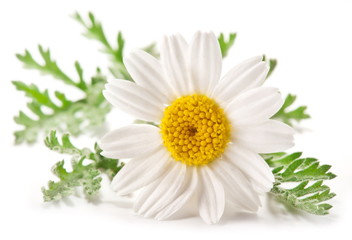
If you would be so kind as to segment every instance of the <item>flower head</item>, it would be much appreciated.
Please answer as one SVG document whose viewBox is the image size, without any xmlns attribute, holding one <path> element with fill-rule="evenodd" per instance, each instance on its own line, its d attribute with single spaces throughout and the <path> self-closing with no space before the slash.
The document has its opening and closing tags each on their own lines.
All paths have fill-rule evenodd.
<svg viewBox="0 0 352 240">
<path fill-rule="evenodd" d="M 277 89 L 262 86 L 269 69 L 267 63 L 262 61 L 261 56 L 248 59 L 230 70 L 225 76 L 221 78 L 222 58 L 218 42 L 214 34 L 197 32 L 190 46 L 180 35 L 168 36 L 162 40 L 160 60 L 142 51 L 135 51 L 124 59 L 126 67 L 135 83 L 124 80 L 110 80 L 103 94 L 111 104 L 139 119 L 155 122 L 159 127 L 145 124 L 131 125 L 110 132 L 101 139 L 100 144 L 105 156 L 115 158 L 131 158 L 113 180 L 112 187 L 120 196 L 141 190 L 136 200 L 134 208 L 138 214 L 162 220 L 168 218 L 183 207 L 193 195 L 198 198 L 199 215 L 208 223 L 216 223 L 222 217 L 226 200 L 247 211 L 256 211 L 260 205 L 259 195 L 270 190 L 274 181 L 273 174 L 259 153 L 271 153 L 285 150 L 293 145 L 293 132 L 291 128 L 280 122 L 270 119 L 282 106 L 283 101 Z"/>
</svg>

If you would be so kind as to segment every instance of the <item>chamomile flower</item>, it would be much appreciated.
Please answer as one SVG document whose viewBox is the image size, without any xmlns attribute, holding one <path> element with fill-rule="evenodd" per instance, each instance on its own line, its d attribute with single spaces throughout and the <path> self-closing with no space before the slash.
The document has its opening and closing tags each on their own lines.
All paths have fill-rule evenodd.
<svg viewBox="0 0 352 240">
<path fill-rule="evenodd" d="M 140 190 L 134 205 L 135 212 L 146 217 L 153 217 L 160 220 L 166 219 L 182 208 L 192 196 L 197 198 L 199 213 L 206 223 L 217 223 L 223 214 L 226 202 L 231 202 L 246 211 L 256 211 L 260 205 L 259 195 L 271 190 L 274 179 L 271 170 L 259 154 L 283 151 L 293 145 L 293 132 L 290 127 L 280 122 L 270 119 L 282 107 L 283 101 L 278 89 L 262 86 L 269 68 L 261 56 L 248 59 L 230 70 L 226 75 L 221 78 L 222 58 L 219 45 L 214 33 L 197 32 L 190 45 L 179 35 L 165 37 L 161 44 L 160 61 L 144 51 L 135 51 L 124 59 L 126 68 L 136 83 L 124 80 L 110 80 L 103 93 L 106 99 L 113 105 L 139 119 L 154 122 L 157 126 L 145 124 L 135 124 L 126 126 L 106 134 L 99 142 L 104 156 L 113 158 L 130 159 L 113 180 L 112 187 L 119 195 L 126 195 Z"/>
</svg>

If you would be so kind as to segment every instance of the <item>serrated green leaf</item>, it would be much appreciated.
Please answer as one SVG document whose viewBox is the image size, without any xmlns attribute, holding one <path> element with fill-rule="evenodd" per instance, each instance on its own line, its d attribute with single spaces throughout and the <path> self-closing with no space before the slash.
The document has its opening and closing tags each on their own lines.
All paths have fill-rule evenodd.
<svg viewBox="0 0 352 240">
<path fill-rule="evenodd" d="M 96 40 L 102 44 L 103 48 L 103 52 L 104 52 L 111 56 L 112 61 L 112 65 L 109 69 L 114 76 L 114 77 L 132 81 L 132 79 L 127 70 L 123 62 L 123 56 L 125 44 L 125 40 L 121 32 L 118 32 L 116 40 L 116 47 L 113 47 L 108 40 L 106 36 L 102 24 L 95 17 L 93 13 L 89 12 L 88 16 L 90 21 L 84 21 L 80 14 L 76 12 L 73 16 L 85 29 L 84 35 L 88 38 Z"/>
<path fill-rule="evenodd" d="M 222 55 L 223 59 L 224 58 L 228 55 L 230 49 L 233 45 L 235 41 L 237 34 L 235 33 L 230 33 L 226 39 L 223 33 L 219 33 L 221 34 L 218 37 L 218 41 Z"/>
<path fill-rule="evenodd" d="M 96 143 L 94 147 L 94 153 L 91 153 L 90 159 L 94 159 L 96 168 L 100 169 L 110 177 L 111 180 L 121 169 L 124 165 L 124 164 L 117 159 L 107 158 L 101 155 L 102 151 L 102 150 L 97 143 Z"/>
<path fill-rule="evenodd" d="M 85 97 L 75 101 L 69 100 L 65 94 L 59 91 L 54 91 L 54 96 L 51 97 L 48 89 L 41 90 L 34 84 L 28 85 L 20 81 L 12 81 L 17 90 L 24 92 L 30 101 L 27 105 L 29 110 L 37 116 L 37 118 L 32 118 L 20 110 L 18 117 L 14 117 L 16 123 L 23 126 L 24 129 L 15 132 L 16 142 L 18 144 L 25 142 L 30 143 L 34 143 L 41 132 L 46 132 L 52 129 L 56 129 L 62 132 L 69 132 L 74 135 L 78 135 L 84 130 L 93 128 L 102 124 L 106 115 L 111 110 L 111 105 L 106 102 L 102 94 L 102 91 L 106 82 L 105 77 L 101 74 L 100 70 L 97 70 L 97 75 L 92 77 L 91 83 L 84 82 L 83 75 L 83 71 L 80 65 L 76 62 L 76 68 L 80 79 L 76 86 L 85 92 Z M 49 108 L 52 112 L 43 111 L 44 107 Z M 50 58 L 49 53 L 43 52 L 46 58 Z M 59 104 L 56 103 L 58 99 Z"/>
<path fill-rule="evenodd" d="M 334 194 L 325 194 L 327 193 L 321 194 L 315 194 L 317 195 L 313 198 L 317 199 L 314 201 L 309 200 L 311 199 L 302 199 L 300 198 L 288 189 L 281 188 L 276 186 L 275 185 L 271 191 L 278 199 L 291 206 L 309 213 L 319 215 L 324 215 L 329 214 L 328 210 L 332 207 L 331 205 L 326 203 L 322 204 L 318 204 L 319 202 L 328 200 L 334 197 L 336 195 Z"/>
<path fill-rule="evenodd" d="M 42 188 L 44 201 L 55 201 L 72 194 L 75 192 L 75 188 L 82 187 L 84 193 L 88 196 L 97 195 L 101 187 L 101 180 L 102 182 L 101 174 L 104 173 L 108 175 L 111 180 L 124 165 L 117 159 L 113 159 L 107 158 L 101 155 L 102 151 L 96 143 L 93 151 L 87 148 L 78 148 L 73 145 L 68 134 L 62 135 L 60 142 L 55 131 L 51 131 L 44 141 L 46 146 L 50 149 L 55 151 L 73 156 L 71 160 L 72 169 L 71 173 L 67 171 L 64 166 L 65 162 L 61 161 L 55 164 L 52 170 L 55 175 L 60 179 L 57 182 L 49 181 L 47 188 Z M 90 164 L 84 164 L 86 160 L 90 160 Z"/>
<path fill-rule="evenodd" d="M 45 50 L 40 44 L 38 48 L 40 54 L 44 63 L 45 64 L 41 64 L 36 61 L 28 50 L 25 50 L 25 52 L 23 55 L 19 54 L 16 55 L 18 59 L 22 62 L 25 68 L 38 70 L 43 74 L 48 74 L 59 80 L 63 81 L 66 84 L 74 86 L 82 90 L 84 90 L 84 85 L 80 84 L 81 83 L 75 81 L 63 72 L 59 66 L 57 65 L 56 61 L 52 59 L 51 54 L 49 49 Z M 76 64 L 78 64 L 77 61 Z"/>
<path fill-rule="evenodd" d="M 292 162 L 294 160 L 299 158 L 302 154 L 301 152 L 294 152 L 296 153 L 288 154 L 284 153 L 268 154 L 269 155 L 264 154 L 263 156 L 266 161 L 270 167 L 282 167 L 286 166 Z"/>
<path fill-rule="evenodd" d="M 272 171 L 275 177 L 275 182 L 271 192 L 279 199 L 291 206 L 313 214 L 323 215 L 328 214 L 328 210 L 332 207 L 328 204 L 319 204 L 322 202 L 332 199 L 335 195 L 334 193 L 330 193 L 330 188 L 323 184 L 323 180 L 331 180 L 337 176 L 329 171 L 331 166 L 327 165 L 321 165 L 317 159 L 313 158 L 301 158 L 302 153 L 300 152 L 289 154 L 278 153 L 270 154 L 264 154 L 263 157 L 270 167 L 274 168 Z M 295 182 L 299 184 L 292 188 L 284 188 L 282 185 L 289 182 Z"/>
<path fill-rule="evenodd" d="M 264 56 L 263 54 L 263 61 L 265 61 L 269 63 L 269 70 L 267 74 L 266 78 L 269 78 L 275 69 L 277 65 L 277 60 L 275 59 L 267 59 L 265 54 Z"/>
<path fill-rule="evenodd" d="M 289 110 L 290 106 L 294 103 L 296 99 L 296 95 L 289 94 L 285 99 L 283 106 L 282 105 L 281 109 L 271 118 L 279 120 L 291 126 L 292 126 L 294 121 L 299 122 L 305 119 L 309 119 L 310 117 L 306 112 L 307 107 L 305 106 L 301 106 L 296 108 L 292 110 Z"/>
<path fill-rule="evenodd" d="M 13 85 L 15 86 L 18 91 L 23 91 L 26 95 L 28 97 L 34 100 L 38 105 L 42 105 L 50 108 L 54 110 L 58 109 L 58 105 L 54 104 L 49 95 L 49 94 L 48 90 L 40 91 L 38 87 L 37 86 L 33 84 L 29 85 L 26 85 L 25 83 L 18 81 L 12 81 Z"/>
<path fill-rule="evenodd" d="M 146 46 L 147 47 L 142 48 L 142 50 L 148 53 L 156 58 L 159 58 L 160 56 L 160 54 L 158 50 L 157 49 L 156 43 L 152 43 Z"/>
<path fill-rule="evenodd" d="M 100 176 L 100 171 L 96 169 L 92 168 L 90 169 L 88 169 L 86 176 L 82 181 L 82 183 L 83 189 L 86 195 L 92 196 L 98 194 L 99 191 L 101 187 L 100 182 L 101 184 L 102 179 Z"/>
<path fill-rule="evenodd" d="M 64 161 L 60 161 L 54 166 L 52 170 L 55 175 L 59 178 L 59 182 L 50 181 L 47 188 L 42 188 L 43 195 L 44 201 L 49 201 L 58 200 L 64 197 L 71 195 L 76 187 L 83 186 L 84 193 L 89 196 L 97 194 L 100 188 L 101 177 L 99 177 L 100 173 L 99 171 L 95 169 L 93 164 L 83 165 L 83 161 L 86 157 L 82 157 L 78 162 L 72 159 L 72 171 L 68 172 L 64 167 Z"/>
<path fill-rule="evenodd" d="M 304 159 L 298 159 L 294 161 L 289 165 L 288 166 L 281 175 L 282 178 L 288 178 L 294 175 L 294 171 L 304 162 Z"/>
</svg>

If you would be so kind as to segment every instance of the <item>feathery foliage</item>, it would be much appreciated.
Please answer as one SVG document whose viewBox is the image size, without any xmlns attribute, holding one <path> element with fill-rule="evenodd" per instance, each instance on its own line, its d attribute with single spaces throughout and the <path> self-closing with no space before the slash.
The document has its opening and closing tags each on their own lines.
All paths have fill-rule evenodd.
<svg viewBox="0 0 352 240">
<path fill-rule="evenodd" d="M 220 33 L 219 37 L 218 35 L 218 40 L 220 47 L 222 55 L 223 59 L 224 58 L 227 56 L 230 49 L 233 45 L 235 41 L 237 34 L 235 33 L 230 33 L 226 41 L 224 34 L 222 33 Z"/>
<path fill-rule="evenodd" d="M 112 62 L 112 66 L 108 68 L 112 74 L 117 78 L 133 81 L 127 70 L 123 62 L 123 55 L 125 43 L 125 40 L 121 32 L 119 31 L 116 38 L 116 47 L 113 46 L 109 41 L 106 35 L 103 27 L 100 21 L 96 19 L 93 13 L 89 12 L 88 16 L 89 20 L 88 21 L 84 21 L 81 15 L 76 12 L 73 16 L 85 29 L 83 35 L 90 39 L 96 40 L 96 41 L 100 42 L 103 47 L 102 51 L 106 53 L 111 56 Z M 149 46 L 150 51 L 154 51 L 153 45 Z"/>
<path fill-rule="evenodd" d="M 294 121 L 299 122 L 304 119 L 309 119 L 310 117 L 311 116 L 306 113 L 307 106 L 300 106 L 292 110 L 289 110 L 291 106 L 292 106 L 296 99 L 296 95 L 288 94 L 285 99 L 284 103 L 280 110 L 272 117 L 276 119 L 277 119 L 291 126 L 294 124 Z"/>
<path fill-rule="evenodd" d="M 67 131 L 74 135 L 82 133 L 83 129 L 89 129 L 103 123 L 105 119 L 105 115 L 110 111 L 111 107 L 105 100 L 102 94 L 102 90 L 107 79 L 101 73 L 100 69 L 97 69 L 96 74 L 88 81 L 84 79 L 83 70 L 78 62 L 74 64 L 77 74 L 77 81 L 67 75 L 63 71 L 52 58 L 49 50 L 45 50 L 39 45 L 39 51 L 44 64 L 41 64 L 33 58 L 31 53 L 26 50 L 24 55 L 17 54 L 17 58 L 22 62 L 25 68 L 38 70 L 41 73 L 51 75 L 56 79 L 61 81 L 65 84 L 77 89 L 83 93 L 83 98 L 76 100 L 69 100 L 65 93 L 58 91 L 53 91 L 52 97 L 48 89 L 40 90 L 38 86 L 34 84 L 28 85 L 20 81 L 12 81 L 17 90 L 24 92 L 30 100 L 27 105 L 29 111 L 34 116 L 31 117 L 22 111 L 14 118 L 16 123 L 23 126 L 24 128 L 15 132 L 15 142 L 18 144 L 25 142 L 32 143 L 36 141 L 40 132 L 42 131 L 46 132 L 51 129 L 56 129 L 62 132 Z"/>
<path fill-rule="evenodd" d="M 159 58 L 160 56 L 160 54 L 157 48 L 157 44 L 156 43 L 152 43 L 148 45 L 141 49 L 144 51 L 148 53 L 156 58 Z"/>
<path fill-rule="evenodd" d="M 47 189 L 43 187 L 42 190 L 44 201 L 55 201 L 63 198 L 73 194 L 76 187 L 82 186 L 85 194 L 89 197 L 97 194 L 101 186 L 100 184 L 102 179 L 100 176 L 100 172 L 96 170 L 92 164 L 82 165 L 85 158 L 81 158 L 79 161 L 72 159 L 71 163 L 73 171 L 69 172 L 64 168 L 64 161 L 59 161 L 53 166 L 52 171 L 60 180 L 59 182 L 49 181 Z"/>
<path fill-rule="evenodd" d="M 133 81 L 132 80 L 124 65 L 123 60 L 123 55 L 125 43 L 125 40 L 120 30 L 118 33 L 116 40 L 116 47 L 114 47 L 108 40 L 101 22 L 97 20 L 93 13 L 89 12 L 88 15 L 89 21 L 85 21 L 77 11 L 72 17 L 79 22 L 85 29 L 83 35 L 90 39 L 100 42 L 103 47 L 102 51 L 110 55 L 113 62 L 113 66 L 109 68 L 111 72 L 115 77 Z M 224 34 L 220 33 L 218 40 L 223 58 L 227 56 L 230 49 L 233 45 L 235 41 L 237 34 L 235 33 L 230 33 L 226 40 Z M 142 49 L 155 57 L 159 57 L 160 54 L 156 48 L 156 44 L 152 43 Z M 270 60 L 271 65 L 276 60 Z"/>
<path fill-rule="evenodd" d="M 263 155 L 264 158 L 269 166 L 273 168 L 273 172 L 276 181 L 271 191 L 278 199 L 295 208 L 317 215 L 324 215 L 329 213 L 329 209 L 333 206 L 324 202 L 333 198 L 336 194 L 330 192 L 330 188 L 322 183 L 325 180 L 331 180 L 337 176 L 329 171 L 331 167 L 330 165 L 321 165 L 317 159 L 313 158 L 301 158 L 302 153 L 297 152 L 290 154 L 283 153 L 267 154 Z M 291 188 L 284 188 L 285 183 L 297 183 L 295 187 Z"/>
<path fill-rule="evenodd" d="M 65 161 L 63 160 L 58 162 L 53 166 L 52 171 L 59 179 L 59 181 L 49 181 L 47 188 L 43 187 L 42 190 L 44 201 L 54 201 L 73 194 L 77 187 L 83 187 L 83 190 L 86 196 L 92 196 L 98 194 L 101 186 L 100 184 L 102 179 L 100 175 L 104 173 L 108 175 L 111 180 L 122 167 L 124 165 L 118 161 L 120 160 L 107 158 L 101 155 L 102 151 L 96 143 L 93 151 L 87 148 L 80 149 L 74 146 L 71 141 L 69 134 L 63 134 L 60 142 L 56 134 L 56 131 L 51 131 L 45 140 L 45 145 L 52 150 L 62 154 L 68 154 L 72 156 L 71 163 L 72 167 L 72 171 L 68 172 L 64 167 Z"/>
<path fill-rule="evenodd" d="M 300 122 L 300 121 L 305 119 L 309 119 L 311 117 L 306 112 L 307 107 L 305 106 L 299 106 L 292 110 L 288 110 L 293 107 L 292 106 L 296 100 L 296 96 L 291 94 L 288 94 L 285 99 L 284 103 L 280 109 L 272 118 L 279 120 L 291 126 L 293 126 L 295 121 L 296 122 Z M 267 59 L 265 55 L 263 55 L 263 61 L 268 61 L 269 65 L 269 71 L 266 78 L 268 78 L 272 74 L 275 69 L 277 65 L 277 60 L 275 59 Z"/>
<path fill-rule="evenodd" d="M 267 78 L 269 78 L 275 69 L 277 65 L 277 60 L 275 59 L 267 59 L 266 55 L 263 55 L 263 61 L 267 61 L 269 64 L 269 71 L 266 77 Z"/>
</svg>

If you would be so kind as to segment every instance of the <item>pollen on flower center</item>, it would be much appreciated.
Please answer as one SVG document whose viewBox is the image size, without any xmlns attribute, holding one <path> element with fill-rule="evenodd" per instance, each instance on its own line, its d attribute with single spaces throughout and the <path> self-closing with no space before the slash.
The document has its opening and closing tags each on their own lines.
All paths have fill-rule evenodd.
<svg viewBox="0 0 352 240">
<path fill-rule="evenodd" d="M 196 94 L 184 96 L 177 99 L 169 106 L 165 108 L 164 115 L 161 122 L 160 128 L 164 144 L 175 160 L 180 161 L 185 164 L 195 166 L 204 165 L 209 163 L 221 155 L 224 151 L 230 138 L 230 125 L 222 108 L 212 99 L 204 95 Z"/>
</svg>

